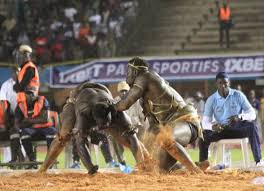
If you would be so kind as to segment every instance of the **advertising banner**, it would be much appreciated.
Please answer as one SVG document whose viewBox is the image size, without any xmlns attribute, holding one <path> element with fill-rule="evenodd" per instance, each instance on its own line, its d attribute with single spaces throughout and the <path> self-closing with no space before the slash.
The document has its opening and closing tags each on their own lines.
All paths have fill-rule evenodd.
<svg viewBox="0 0 264 191">
<path fill-rule="evenodd" d="M 256 78 L 264 76 L 264 55 L 260 54 L 254 54 L 256 55 L 236 56 L 206 56 L 184 57 L 178 58 L 180 57 L 153 57 L 145 58 L 148 62 L 151 68 L 167 80 L 191 80 L 210 79 L 214 78 L 217 72 L 224 71 L 228 73 L 231 78 Z M 108 59 L 110 60 L 96 60 L 76 66 L 60 66 L 51 68 L 50 83 L 51 87 L 71 87 L 88 80 L 101 83 L 111 83 L 118 82 L 125 79 L 127 70 L 127 63 L 129 59 L 120 59 L 114 60 Z"/>
</svg>

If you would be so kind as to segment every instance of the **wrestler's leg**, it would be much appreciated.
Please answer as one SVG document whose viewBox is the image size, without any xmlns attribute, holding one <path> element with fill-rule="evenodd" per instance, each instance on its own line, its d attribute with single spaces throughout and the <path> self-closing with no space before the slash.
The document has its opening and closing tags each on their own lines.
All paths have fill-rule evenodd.
<svg viewBox="0 0 264 191">
<path fill-rule="evenodd" d="M 149 155 L 148 151 L 146 150 L 144 146 L 138 139 L 136 135 L 137 134 L 132 134 L 124 135 L 122 136 L 120 132 L 115 129 L 117 128 L 111 128 L 107 130 L 109 131 L 109 132 L 117 142 L 129 148 L 131 151 L 134 157 L 137 162 L 142 162 L 150 158 Z"/>
<path fill-rule="evenodd" d="M 176 167 L 177 160 L 171 156 L 168 152 L 161 148 L 160 148 L 158 152 L 159 166 L 160 169 L 165 171 L 167 172 L 171 171 L 179 166 Z"/>
<path fill-rule="evenodd" d="M 192 137 L 191 125 L 185 122 L 176 122 L 178 123 L 174 124 L 174 128 L 166 127 L 161 128 L 161 129 L 156 139 L 159 145 L 165 150 L 174 158 L 180 162 L 182 164 L 189 170 L 195 172 L 202 172 L 194 163 L 189 155 L 183 146 L 185 146 L 189 143 Z"/>
<path fill-rule="evenodd" d="M 75 123 L 75 111 L 74 106 L 72 103 L 67 103 L 64 107 L 61 116 L 62 125 L 60 130 L 58 134 L 52 142 L 48 151 L 44 162 L 41 167 L 40 166 L 39 172 L 45 172 L 54 162 L 65 146 L 66 144 L 70 139 L 70 135 Z"/>
<path fill-rule="evenodd" d="M 89 174 L 93 174 L 97 172 L 98 168 L 98 166 L 97 165 L 93 165 L 90 153 L 88 149 L 86 147 L 87 138 L 87 134 L 85 131 L 88 129 L 85 129 L 89 124 L 84 116 L 80 115 L 78 115 L 76 120 L 75 127 L 78 131 L 78 132 L 74 134 L 75 140 L 76 140 L 77 150 L 83 164 L 87 170 L 88 170 Z"/>
</svg>

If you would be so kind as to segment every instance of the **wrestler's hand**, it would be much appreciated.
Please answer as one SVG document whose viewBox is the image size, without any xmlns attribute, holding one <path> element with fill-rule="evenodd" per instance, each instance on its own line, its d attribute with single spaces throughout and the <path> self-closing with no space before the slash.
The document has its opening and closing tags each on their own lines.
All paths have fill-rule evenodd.
<svg viewBox="0 0 264 191">
<path fill-rule="evenodd" d="M 117 111 L 114 105 L 114 103 L 109 103 L 109 109 L 112 114 L 115 114 Z"/>
<path fill-rule="evenodd" d="M 212 128 L 213 131 L 220 132 L 224 129 L 222 125 L 221 127 L 221 125 L 217 123 L 213 125 Z"/>
<path fill-rule="evenodd" d="M 235 115 L 228 118 L 228 125 L 232 126 L 236 123 L 242 120 L 237 116 L 239 115 Z"/>
<path fill-rule="evenodd" d="M 98 165 L 94 165 L 88 172 L 89 175 L 91 175 L 95 174 L 98 170 L 99 169 Z"/>
</svg>

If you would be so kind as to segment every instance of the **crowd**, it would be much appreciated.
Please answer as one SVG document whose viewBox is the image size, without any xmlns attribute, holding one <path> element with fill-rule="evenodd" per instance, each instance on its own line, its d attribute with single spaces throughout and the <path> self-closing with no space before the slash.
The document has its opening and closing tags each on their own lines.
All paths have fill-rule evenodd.
<svg viewBox="0 0 264 191">
<path fill-rule="evenodd" d="M 76 1 L 48 0 L 50 1 L 32 0 L 19 0 L 13 10 L 9 12 L 7 16 L 1 15 L 0 24 L 0 38 L 2 42 L 0 48 L 0 60 L 12 62 L 15 48 L 22 44 L 26 44 L 33 47 L 37 65 L 47 64 L 46 63 L 63 61 L 77 59 L 77 60 L 97 57 L 110 57 L 115 55 L 116 45 L 126 32 L 126 28 L 129 18 L 134 17 L 136 14 L 138 4 L 136 0 L 90 0 L 86 1 L 82 0 Z"/>
</svg>

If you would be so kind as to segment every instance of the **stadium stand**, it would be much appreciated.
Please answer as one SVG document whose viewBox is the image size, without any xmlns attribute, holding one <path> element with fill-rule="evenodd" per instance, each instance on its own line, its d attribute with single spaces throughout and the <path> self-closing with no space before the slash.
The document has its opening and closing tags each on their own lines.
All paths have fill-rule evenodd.
<svg viewBox="0 0 264 191">
<path fill-rule="evenodd" d="M 250 1 L 244 0 L 238 1 L 231 1 L 230 4 L 231 9 L 235 26 L 231 29 L 230 34 L 231 43 L 230 47 L 232 51 L 244 51 L 251 50 L 251 51 L 263 49 L 263 25 L 264 18 L 261 13 L 264 7 L 263 1 L 259 0 L 254 0 Z M 178 49 L 179 52 L 205 52 L 222 51 L 222 49 L 219 45 L 219 37 L 217 17 L 217 11 L 214 5 L 212 14 L 208 17 L 208 21 L 204 23 L 200 30 L 198 30 L 196 34 L 191 32 L 190 37 L 190 41 L 185 41 L 186 46 L 182 49 Z"/>
<path fill-rule="evenodd" d="M 158 55 L 168 55 L 192 53 L 226 52 L 226 49 L 219 46 L 219 27 L 217 19 L 217 9 L 215 1 L 205 0 L 198 1 L 192 0 L 187 0 L 183 1 L 177 0 L 167 0 L 165 1 L 160 1 L 158 11 L 152 13 L 152 16 L 155 17 L 156 21 L 146 22 L 144 27 L 149 30 L 141 30 L 139 35 L 135 38 L 137 43 L 132 46 L 128 53 L 130 55 L 143 55 L 147 56 Z M 231 45 L 230 50 L 234 52 L 239 51 L 251 50 L 252 51 L 263 49 L 263 24 L 264 18 L 261 13 L 264 7 L 262 0 L 254 0 L 250 1 L 244 0 L 239 1 L 231 1 L 230 5 L 235 25 L 230 31 Z M 219 1 L 221 6 L 222 2 L 223 1 Z"/>
</svg>

